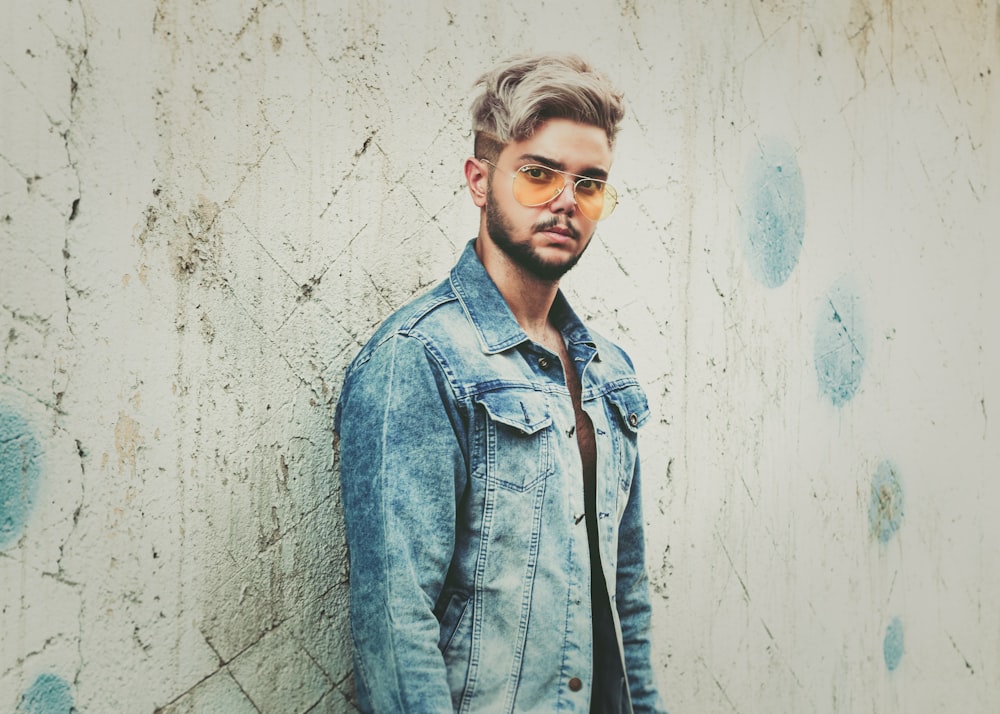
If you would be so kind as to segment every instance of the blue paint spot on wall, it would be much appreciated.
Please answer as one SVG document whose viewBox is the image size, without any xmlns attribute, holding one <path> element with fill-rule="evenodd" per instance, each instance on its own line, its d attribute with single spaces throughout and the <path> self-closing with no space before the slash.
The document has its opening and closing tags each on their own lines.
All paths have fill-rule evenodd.
<svg viewBox="0 0 1000 714">
<path fill-rule="evenodd" d="M 35 681 L 29 689 L 23 693 L 17 705 L 16 714 L 70 714 L 77 711 L 74 707 L 70 686 L 65 680 L 58 676 L 51 674 L 42 674 Z"/>
<path fill-rule="evenodd" d="M 898 474 L 893 464 L 884 460 L 879 466 L 872 481 L 869 511 L 869 518 L 872 535 L 883 543 L 887 542 L 900 527 L 904 514 L 904 497 Z"/>
<path fill-rule="evenodd" d="M 804 238 L 805 224 L 805 194 L 803 181 L 794 150 L 783 140 L 775 139 L 762 143 L 760 154 L 751 158 L 748 164 L 746 177 L 745 234 L 744 248 L 747 261 L 755 277 L 768 287 L 778 287 L 784 283 L 797 265 Z"/>
<path fill-rule="evenodd" d="M 15 541 L 21 533 L 35 499 L 41 467 L 41 450 L 26 421 L 4 405 L 0 404 L 0 551 Z"/>
<path fill-rule="evenodd" d="M 867 348 L 867 343 L 860 298 L 845 277 L 832 286 L 823 303 L 815 336 L 815 364 L 820 390 L 837 407 L 854 398 L 860 384 Z"/>
<path fill-rule="evenodd" d="M 883 653 L 886 666 L 890 672 L 895 670 L 900 665 L 904 650 L 904 634 L 902 622 L 898 617 L 894 617 L 888 625 L 883 643 Z"/>
</svg>

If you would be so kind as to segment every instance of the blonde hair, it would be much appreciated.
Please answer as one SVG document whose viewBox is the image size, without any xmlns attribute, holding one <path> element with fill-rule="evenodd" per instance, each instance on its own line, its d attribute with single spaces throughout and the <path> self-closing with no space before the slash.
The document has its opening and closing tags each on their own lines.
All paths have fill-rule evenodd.
<svg viewBox="0 0 1000 714">
<path fill-rule="evenodd" d="M 624 112 L 622 95 L 606 77 L 578 56 L 570 54 L 517 55 L 498 65 L 477 80 L 476 86 L 483 88 L 471 107 L 475 143 L 475 155 L 480 158 L 496 159 L 505 144 L 529 138 L 541 123 L 553 118 L 567 119 L 598 127 L 604 130 L 612 147 Z"/>
</svg>

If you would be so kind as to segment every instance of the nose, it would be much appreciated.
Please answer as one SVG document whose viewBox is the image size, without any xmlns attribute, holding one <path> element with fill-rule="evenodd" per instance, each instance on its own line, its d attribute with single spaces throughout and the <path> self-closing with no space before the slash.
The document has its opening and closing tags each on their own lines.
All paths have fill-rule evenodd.
<svg viewBox="0 0 1000 714">
<path fill-rule="evenodd" d="M 558 195 L 550 202 L 550 209 L 555 213 L 565 213 L 572 214 L 577 205 L 574 192 L 575 186 L 573 178 L 569 176 L 564 176 L 564 186 Z"/>
</svg>

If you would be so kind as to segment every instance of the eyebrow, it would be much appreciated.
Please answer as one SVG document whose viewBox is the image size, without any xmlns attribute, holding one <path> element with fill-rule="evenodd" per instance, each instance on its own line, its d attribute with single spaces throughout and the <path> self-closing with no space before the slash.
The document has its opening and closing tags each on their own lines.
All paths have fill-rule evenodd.
<svg viewBox="0 0 1000 714">
<path fill-rule="evenodd" d="M 602 169 L 596 168 L 585 169 L 582 173 L 577 174 L 567 171 L 566 166 L 564 163 L 550 159 L 544 156 L 532 154 L 522 154 L 518 160 L 525 160 L 576 176 L 606 180 L 608 176 L 608 172 Z"/>
</svg>

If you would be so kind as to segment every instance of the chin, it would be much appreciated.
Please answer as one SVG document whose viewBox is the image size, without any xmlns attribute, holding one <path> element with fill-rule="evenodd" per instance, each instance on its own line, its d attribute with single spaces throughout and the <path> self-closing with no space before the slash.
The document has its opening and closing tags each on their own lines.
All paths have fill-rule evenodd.
<svg viewBox="0 0 1000 714">
<path fill-rule="evenodd" d="M 576 265 L 590 241 L 577 237 L 570 237 L 557 243 L 547 238 L 540 238 L 535 232 L 525 240 L 515 240 L 512 236 L 513 232 L 511 223 L 494 202 L 490 201 L 486 205 L 487 233 L 492 243 L 504 253 L 515 265 L 536 278 L 548 282 L 555 282 Z"/>
</svg>

